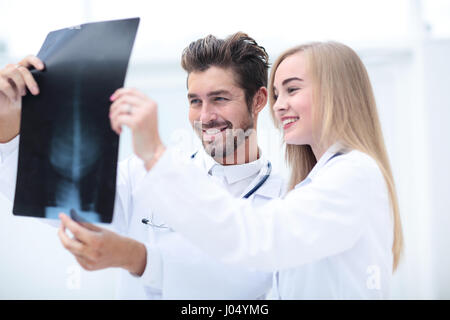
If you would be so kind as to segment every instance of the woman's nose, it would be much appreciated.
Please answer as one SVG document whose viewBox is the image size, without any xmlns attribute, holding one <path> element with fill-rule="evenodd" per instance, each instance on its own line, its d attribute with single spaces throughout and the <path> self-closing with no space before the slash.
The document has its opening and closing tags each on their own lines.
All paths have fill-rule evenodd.
<svg viewBox="0 0 450 320">
<path fill-rule="evenodd" d="M 273 110 L 275 113 L 282 112 L 287 110 L 287 106 L 286 101 L 283 100 L 278 97 L 273 106 Z"/>
</svg>

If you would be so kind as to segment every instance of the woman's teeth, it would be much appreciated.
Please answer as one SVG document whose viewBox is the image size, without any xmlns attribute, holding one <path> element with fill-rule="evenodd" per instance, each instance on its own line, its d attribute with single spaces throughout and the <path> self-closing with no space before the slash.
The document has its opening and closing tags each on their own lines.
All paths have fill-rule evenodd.
<svg viewBox="0 0 450 320">
<path fill-rule="evenodd" d="M 287 125 L 294 122 L 298 120 L 300 118 L 296 117 L 298 118 L 291 118 L 283 120 L 282 125 L 283 123 L 283 126 Z"/>
</svg>

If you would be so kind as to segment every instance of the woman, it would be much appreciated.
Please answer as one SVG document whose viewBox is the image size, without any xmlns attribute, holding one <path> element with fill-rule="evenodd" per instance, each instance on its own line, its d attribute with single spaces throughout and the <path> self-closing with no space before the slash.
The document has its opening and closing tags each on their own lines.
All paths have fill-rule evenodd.
<svg viewBox="0 0 450 320">
<path fill-rule="evenodd" d="M 121 98 L 125 105 L 112 107 L 124 110 L 112 119 L 112 128 L 119 128 L 121 124 L 129 125 L 133 131 L 136 152 L 151 170 L 145 181 L 151 203 L 156 212 L 164 212 L 164 220 L 172 227 L 210 254 L 230 263 L 242 264 L 255 269 L 277 271 L 274 278 L 281 299 L 321 299 L 388 298 L 391 274 L 397 267 L 402 249 L 402 232 L 394 182 L 385 148 L 371 85 L 365 68 L 356 53 L 347 46 L 334 42 L 304 44 L 288 50 L 277 59 L 272 68 L 269 89 L 272 114 L 276 124 L 282 128 L 287 146 L 286 159 L 291 168 L 290 190 L 284 199 L 274 200 L 256 209 L 246 201 L 234 199 L 218 187 L 212 185 L 190 163 L 180 162 L 174 150 L 165 150 L 157 133 L 156 103 L 152 103 L 139 107 L 145 121 L 136 121 L 126 111 L 126 91 L 119 89 L 113 99 Z"/>
</svg>

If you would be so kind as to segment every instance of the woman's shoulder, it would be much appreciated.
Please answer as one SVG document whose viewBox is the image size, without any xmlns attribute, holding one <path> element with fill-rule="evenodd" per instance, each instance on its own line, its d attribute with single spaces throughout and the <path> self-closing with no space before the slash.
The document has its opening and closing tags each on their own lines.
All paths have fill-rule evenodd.
<svg viewBox="0 0 450 320">
<path fill-rule="evenodd" d="M 363 178 L 364 181 L 373 180 L 378 181 L 384 180 L 381 170 L 375 159 L 366 153 L 358 150 L 353 149 L 342 153 L 338 156 L 332 158 L 324 167 L 323 173 L 327 172 L 329 173 L 334 172 L 334 174 L 341 176 L 353 177 L 357 179 Z"/>
<path fill-rule="evenodd" d="M 342 158 L 348 165 L 355 166 L 360 166 L 369 169 L 378 169 L 378 166 L 376 160 L 372 157 L 366 153 L 355 149 L 342 153 Z"/>
</svg>

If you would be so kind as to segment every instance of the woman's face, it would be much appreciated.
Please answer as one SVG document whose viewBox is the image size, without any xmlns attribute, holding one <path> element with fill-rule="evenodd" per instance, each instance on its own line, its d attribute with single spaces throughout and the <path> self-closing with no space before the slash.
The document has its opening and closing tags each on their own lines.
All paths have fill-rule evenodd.
<svg viewBox="0 0 450 320">
<path fill-rule="evenodd" d="M 312 84 L 306 70 L 306 61 L 304 53 L 300 52 L 289 56 L 280 63 L 276 71 L 273 85 L 275 102 L 273 106 L 275 115 L 282 127 L 284 132 L 284 139 L 287 144 L 304 145 L 312 145 L 312 121 L 311 112 L 312 90 Z"/>
</svg>

